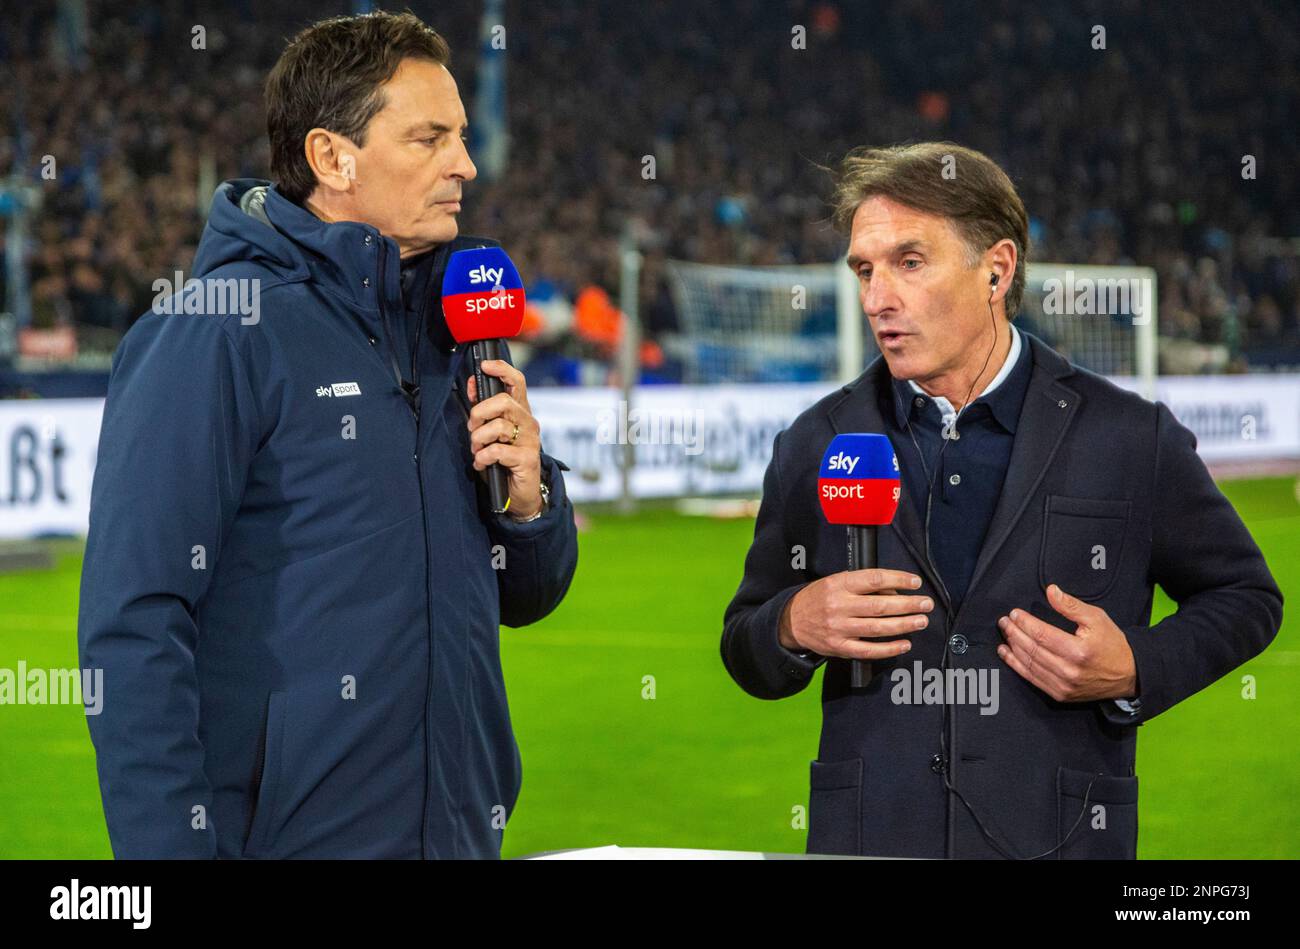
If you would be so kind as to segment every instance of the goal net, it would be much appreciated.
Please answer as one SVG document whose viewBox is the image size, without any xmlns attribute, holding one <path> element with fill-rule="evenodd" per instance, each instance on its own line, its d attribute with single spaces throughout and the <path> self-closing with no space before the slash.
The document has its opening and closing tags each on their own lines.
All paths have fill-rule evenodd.
<svg viewBox="0 0 1300 949">
<path fill-rule="evenodd" d="M 849 381 L 879 354 L 858 303 L 856 279 L 844 264 L 767 267 L 717 266 L 671 260 L 666 269 L 681 331 L 662 340 L 666 350 L 683 362 L 687 383 Z M 1107 376 L 1132 378 L 1143 395 L 1152 398 L 1156 371 L 1156 277 L 1152 268 L 1031 262 L 1026 269 L 1026 286 L 1016 325 L 1040 337 L 1077 364 Z"/>
</svg>

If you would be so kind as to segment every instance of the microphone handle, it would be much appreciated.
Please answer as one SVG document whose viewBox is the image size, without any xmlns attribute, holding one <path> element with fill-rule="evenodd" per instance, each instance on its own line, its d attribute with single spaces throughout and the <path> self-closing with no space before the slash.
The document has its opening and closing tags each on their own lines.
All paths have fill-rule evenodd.
<svg viewBox="0 0 1300 949">
<path fill-rule="evenodd" d="M 482 364 L 485 360 L 502 359 L 500 341 L 496 339 L 472 341 L 470 354 L 473 361 L 477 393 L 479 402 L 505 391 L 503 383 L 498 377 L 487 374 L 482 369 Z M 505 513 L 509 501 L 508 484 L 508 471 L 499 463 L 495 463 L 487 468 L 487 481 L 491 508 L 494 513 Z"/>
<path fill-rule="evenodd" d="M 850 570 L 868 569 L 877 567 L 877 527 L 873 525 L 847 527 L 848 551 L 849 566 Z M 869 677 L 868 665 L 864 660 L 852 659 L 850 672 L 851 688 L 864 688 L 867 684 Z"/>
</svg>

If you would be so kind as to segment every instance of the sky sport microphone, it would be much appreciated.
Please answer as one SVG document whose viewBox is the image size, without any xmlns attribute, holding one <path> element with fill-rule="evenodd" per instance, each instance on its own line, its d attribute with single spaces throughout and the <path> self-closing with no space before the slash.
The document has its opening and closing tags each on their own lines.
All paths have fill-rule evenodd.
<svg viewBox="0 0 1300 949">
<path fill-rule="evenodd" d="M 442 287 L 442 307 L 447 324 L 458 344 L 468 344 L 476 381 L 477 401 L 482 401 L 505 390 L 501 380 L 482 371 L 482 363 L 487 360 L 504 358 L 503 339 L 518 335 L 522 325 L 525 305 L 525 292 L 517 269 L 503 250 L 495 246 L 457 251 L 452 254 L 446 269 Z M 495 513 L 504 513 L 509 507 L 508 472 L 497 462 L 486 469 L 491 507 Z"/>
<path fill-rule="evenodd" d="M 833 439 L 823 456 L 818 479 L 818 495 L 823 514 L 829 523 L 847 525 L 848 557 L 850 571 L 877 567 L 877 526 L 891 523 L 898 507 L 901 486 L 898 461 L 889 438 L 882 434 L 840 434 Z M 851 661 L 851 688 L 861 688 L 867 684 L 866 666 L 863 661 L 855 659 Z"/>
</svg>

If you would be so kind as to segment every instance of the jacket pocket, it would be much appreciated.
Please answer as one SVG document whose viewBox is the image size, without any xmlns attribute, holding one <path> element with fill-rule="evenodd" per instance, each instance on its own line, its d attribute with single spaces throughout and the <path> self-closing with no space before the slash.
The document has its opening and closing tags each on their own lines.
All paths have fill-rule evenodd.
<svg viewBox="0 0 1300 949">
<path fill-rule="evenodd" d="M 260 758 L 261 764 L 256 781 L 252 818 L 242 854 L 246 857 L 255 857 L 264 849 L 264 839 L 274 817 L 275 797 L 279 782 L 279 773 L 283 742 L 284 704 L 288 695 L 281 691 L 272 691 L 269 696 L 266 725 L 263 733 Z"/>
<path fill-rule="evenodd" d="M 1117 577 L 1128 524 L 1131 502 L 1127 500 L 1077 498 L 1049 494 L 1046 499 L 1039 569 L 1040 588 L 1055 583 L 1068 593 L 1082 600 L 1100 599 L 1109 592 Z"/>
<path fill-rule="evenodd" d="M 1057 810 L 1058 844 L 1064 843 L 1057 852 L 1057 859 L 1136 859 L 1138 791 L 1138 778 L 1134 776 L 1108 776 L 1059 766 L 1057 776 Z"/>
<path fill-rule="evenodd" d="M 850 855 L 859 855 L 861 848 L 862 805 L 862 780 L 863 762 L 860 758 L 831 762 L 811 761 L 810 780 L 809 825 L 807 844 L 807 853 Z"/>
</svg>

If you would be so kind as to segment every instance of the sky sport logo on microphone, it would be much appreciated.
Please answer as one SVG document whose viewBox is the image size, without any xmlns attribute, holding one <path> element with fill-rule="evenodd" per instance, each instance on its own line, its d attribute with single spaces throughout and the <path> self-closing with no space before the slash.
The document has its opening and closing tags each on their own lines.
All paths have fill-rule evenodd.
<svg viewBox="0 0 1300 949">
<path fill-rule="evenodd" d="M 881 434 L 841 434 L 834 438 L 824 454 L 818 477 L 818 496 L 824 515 L 831 524 L 858 525 L 888 524 L 892 519 L 900 499 L 901 485 L 897 457 L 887 437 Z"/>
<path fill-rule="evenodd" d="M 456 340 L 461 343 L 480 340 L 509 338 L 517 335 L 522 325 L 526 296 L 519 273 L 503 249 L 493 247 L 458 250 L 450 258 L 444 278 L 442 301 L 444 314 Z"/>
</svg>

